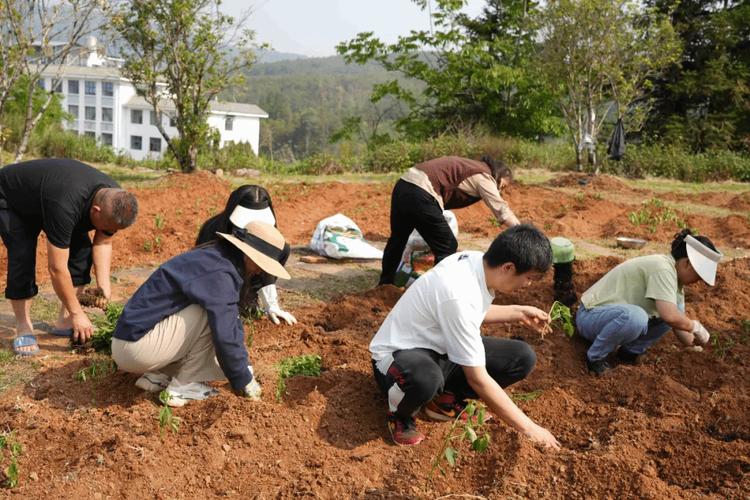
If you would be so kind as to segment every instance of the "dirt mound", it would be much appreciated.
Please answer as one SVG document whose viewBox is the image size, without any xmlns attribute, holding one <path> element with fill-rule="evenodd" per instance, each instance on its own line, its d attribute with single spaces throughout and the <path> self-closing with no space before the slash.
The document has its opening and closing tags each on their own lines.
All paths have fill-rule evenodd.
<svg viewBox="0 0 750 500">
<path fill-rule="evenodd" d="M 21 482 L 15 492 L 24 497 L 178 497 L 182 498 L 303 496 L 359 498 L 432 497 L 451 494 L 539 498 L 628 497 L 651 498 L 737 498 L 750 489 L 749 367 L 750 343 L 739 322 L 750 314 L 750 259 L 740 259 L 721 265 L 716 287 L 694 286 L 688 288 L 687 307 L 722 342 L 699 353 L 681 350 L 670 333 L 659 342 L 637 367 L 619 366 L 602 379 L 587 376 L 584 365 L 585 342 L 556 332 L 544 338 L 519 325 L 496 325 L 483 329 L 488 335 L 521 337 L 532 345 L 538 356 L 537 367 L 528 379 L 509 389 L 514 395 L 539 391 L 520 404 L 530 416 L 558 436 L 564 448 L 560 453 L 542 452 L 498 421 L 491 424 L 492 445 L 485 454 L 475 454 L 461 446 L 458 466 L 425 487 L 431 461 L 437 452 L 448 425 L 418 420 L 428 439 L 415 448 L 391 446 L 384 420 L 386 401 L 373 382 L 367 346 L 375 330 L 401 293 L 395 287 L 384 287 L 294 311 L 301 323 L 291 327 L 274 325 L 264 320 L 253 322 L 250 354 L 264 388 L 263 402 L 250 402 L 234 395 L 220 382 L 221 396 L 174 410 L 183 421 L 177 434 L 159 432 L 155 400 L 133 387 L 134 377 L 120 373 L 82 384 L 72 376 L 89 362 L 63 351 L 41 359 L 42 372 L 27 385 L 0 393 L 0 427 L 13 429 L 25 450 L 20 459 Z M 292 377 L 282 400 L 275 400 L 276 364 L 289 355 L 320 353 L 324 370 L 320 377 Z M 498 297 L 499 303 L 527 303 L 547 309 L 552 301 L 552 279 L 551 274 L 511 297 Z M 621 260 L 611 257 L 575 263 L 575 286 L 580 293 Z"/>
<path fill-rule="evenodd" d="M 599 190 L 612 191 L 618 193 L 636 191 L 617 177 L 605 174 L 601 174 L 597 175 L 581 173 L 569 173 L 552 179 L 546 184 L 552 187 L 592 188 Z"/>
</svg>

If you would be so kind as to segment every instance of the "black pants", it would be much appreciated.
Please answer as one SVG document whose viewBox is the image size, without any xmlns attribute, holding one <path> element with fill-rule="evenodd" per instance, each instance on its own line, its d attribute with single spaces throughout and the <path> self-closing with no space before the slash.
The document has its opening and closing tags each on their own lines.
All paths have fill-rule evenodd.
<svg viewBox="0 0 750 500">
<path fill-rule="evenodd" d="M 37 239 L 42 229 L 42 220 L 27 220 L 8 208 L 4 200 L 0 198 L 0 235 L 8 253 L 7 284 L 5 291 L 6 299 L 18 300 L 27 299 L 35 296 L 39 292 L 35 280 Z M 68 267 L 74 286 L 82 286 L 91 282 L 90 273 L 92 265 L 92 243 L 86 231 L 73 234 L 69 251 Z"/>
<path fill-rule="evenodd" d="M 441 355 L 429 349 L 417 348 L 393 352 L 393 362 L 385 373 L 381 373 L 373 359 L 373 370 L 376 381 L 383 392 L 388 396 L 390 409 L 402 417 L 413 416 L 439 393 L 451 392 L 460 400 L 479 397 L 468 384 L 461 366 L 449 361 L 446 355 Z M 491 337 L 482 337 L 486 356 L 486 368 L 490 376 L 503 388 L 524 379 L 532 370 L 536 362 L 536 356 L 532 348 L 523 341 Z"/>
<path fill-rule="evenodd" d="M 390 217 L 391 235 L 385 248 L 382 263 L 382 272 L 380 277 L 379 284 L 392 284 L 395 274 L 411 232 L 416 229 L 428 245 L 435 257 L 435 263 L 456 252 L 457 248 L 457 241 L 443 215 L 442 210 L 436 199 L 426 191 L 419 187 L 403 180 L 398 180 L 392 192 Z"/>
</svg>

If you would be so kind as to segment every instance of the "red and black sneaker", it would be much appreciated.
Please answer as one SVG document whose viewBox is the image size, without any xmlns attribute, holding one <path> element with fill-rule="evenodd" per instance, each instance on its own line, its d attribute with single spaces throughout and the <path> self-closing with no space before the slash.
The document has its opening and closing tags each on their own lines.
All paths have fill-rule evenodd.
<svg viewBox="0 0 750 500">
<path fill-rule="evenodd" d="M 454 394 L 448 392 L 444 392 L 435 396 L 424 408 L 424 412 L 427 417 L 435 421 L 450 421 L 454 420 L 461 414 L 461 421 L 466 421 L 468 417 L 467 413 L 462 413 L 467 405 L 466 401 L 459 401 Z M 492 416 L 485 412 L 484 422 L 491 420 Z"/>
<path fill-rule="evenodd" d="M 387 417 L 388 427 L 394 442 L 399 445 L 416 445 L 425 439 L 425 436 L 417 430 L 414 417 L 401 417 L 392 412 L 388 412 Z"/>
</svg>

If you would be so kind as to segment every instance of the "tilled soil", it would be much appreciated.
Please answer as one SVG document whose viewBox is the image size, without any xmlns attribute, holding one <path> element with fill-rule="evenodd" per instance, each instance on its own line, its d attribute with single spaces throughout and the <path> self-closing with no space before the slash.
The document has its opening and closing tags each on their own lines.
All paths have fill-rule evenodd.
<svg viewBox="0 0 750 500">
<path fill-rule="evenodd" d="M 543 338 L 518 325 L 486 327 L 484 334 L 525 339 L 534 347 L 539 360 L 529 379 L 509 389 L 514 394 L 542 391 L 537 399 L 518 403 L 533 419 L 552 430 L 564 446 L 562 452 L 543 452 L 497 420 L 490 424 L 491 445 L 483 455 L 461 448 L 457 465 L 427 484 L 430 464 L 449 425 L 418 421 L 429 439 L 414 448 L 391 445 L 384 419 L 386 403 L 373 381 L 367 346 L 371 338 L 402 292 L 394 287 L 382 287 L 293 310 L 300 323 L 290 328 L 259 319 L 245 332 L 253 340 L 249 352 L 265 391 L 261 402 L 245 401 L 219 382 L 220 396 L 174 410 L 182 422 L 177 434 L 159 430 L 156 398 L 133 387 L 134 376 L 118 373 L 83 383 L 73 375 L 96 358 L 69 354 L 65 340 L 42 334 L 38 373 L 32 380 L 0 393 L 0 429 L 13 431 L 25 449 L 20 459 L 20 486 L 0 493 L 28 498 L 206 498 L 210 497 L 279 498 L 302 496 L 326 498 L 432 498 L 453 493 L 494 498 L 746 498 L 750 492 L 750 389 L 749 384 L 750 334 L 741 324 L 750 318 L 750 259 L 738 259 L 721 265 L 716 287 L 696 285 L 687 291 L 688 314 L 699 318 L 719 342 L 700 353 L 683 350 L 670 333 L 649 352 L 639 367 L 619 366 L 602 379 L 587 375 L 583 361 L 586 345 L 577 337 L 569 341 L 559 330 Z M 160 187 L 139 190 L 142 217 L 139 226 L 117 236 L 116 267 L 154 265 L 189 247 L 202 220 L 222 206 L 230 186 L 205 173 L 198 177 L 173 176 Z M 271 185 L 282 232 L 295 244 L 306 244 L 317 221 L 338 211 L 351 216 L 373 239 L 387 238 L 390 185 Z M 573 236 L 603 238 L 609 222 L 627 223 L 627 208 L 589 194 L 594 185 L 585 189 L 584 203 L 551 187 L 516 186 L 506 195 L 516 212 L 541 226 L 572 227 Z M 283 400 L 275 400 L 275 365 L 286 356 L 320 353 L 325 368 L 320 377 L 295 377 L 288 380 Z M 515 295 L 498 297 L 497 303 L 525 303 L 548 309 L 553 299 L 551 274 Z M 613 256 L 575 263 L 575 283 L 579 294 L 620 260 Z M 460 230 L 481 236 L 497 233 L 485 206 L 459 210 Z M 707 233 L 720 243 L 750 247 L 749 237 L 729 230 Z M 145 251 L 142 244 L 160 234 L 172 236 L 157 250 Z M 666 244 L 672 228 L 656 234 Z M 153 220 L 159 213 L 166 223 L 159 229 Z M 572 207 L 559 218 L 554 215 L 563 205 Z M 738 229 L 748 231 L 747 219 Z"/>
</svg>

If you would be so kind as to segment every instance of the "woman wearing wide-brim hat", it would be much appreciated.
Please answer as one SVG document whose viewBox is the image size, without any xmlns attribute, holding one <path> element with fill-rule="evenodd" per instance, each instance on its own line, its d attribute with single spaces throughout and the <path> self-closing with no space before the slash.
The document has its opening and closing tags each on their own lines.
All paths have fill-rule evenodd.
<svg viewBox="0 0 750 500">
<path fill-rule="evenodd" d="M 217 233 L 220 238 L 170 259 L 154 272 L 127 303 L 113 334 L 112 355 L 119 368 L 127 372 L 141 374 L 135 385 L 147 391 L 168 390 L 171 406 L 182 406 L 192 400 L 200 400 L 216 394 L 216 390 L 204 383 L 208 381 L 228 379 L 233 389 L 240 394 L 256 399 L 260 397 L 260 386 L 254 377 L 245 344 L 243 325 L 239 315 L 240 292 L 245 281 L 261 273 L 267 273 L 278 278 L 289 279 L 289 274 L 278 261 L 285 244 L 284 237 L 272 225 L 255 221 L 242 228 L 234 228 L 231 233 Z"/>
<path fill-rule="evenodd" d="M 599 376 L 611 368 L 607 358 L 609 354 L 616 351 L 619 362 L 629 364 L 637 364 L 640 356 L 671 329 L 683 345 L 706 344 L 711 336 L 700 322 L 685 315 L 683 287 L 702 281 L 710 286 L 714 285 L 718 263 L 722 256 L 708 237 L 692 235 L 688 228 L 674 236 L 670 254 L 647 255 L 630 259 L 620 264 L 606 274 L 582 295 L 581 304 L 576 315 L 576 323 L 580 335 L 591 342 L 586 358 L 588 371 Z"/>
</svg>

